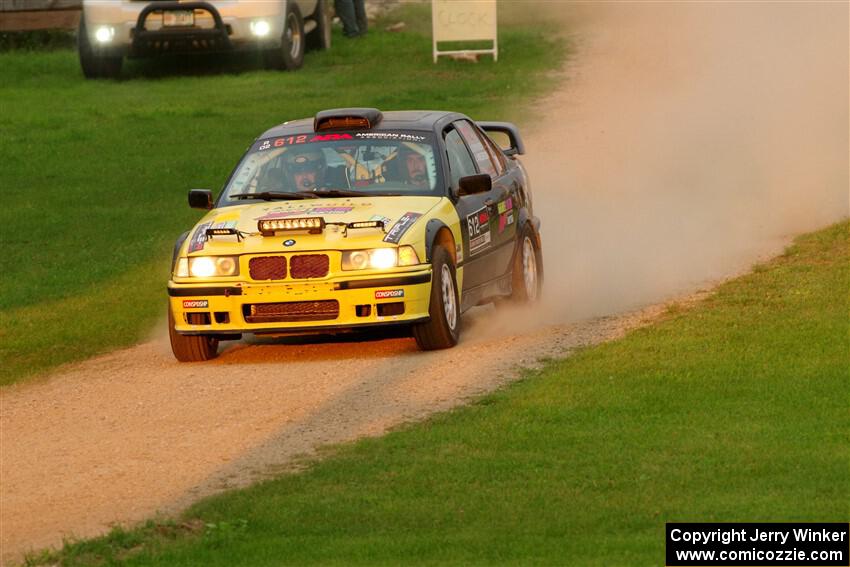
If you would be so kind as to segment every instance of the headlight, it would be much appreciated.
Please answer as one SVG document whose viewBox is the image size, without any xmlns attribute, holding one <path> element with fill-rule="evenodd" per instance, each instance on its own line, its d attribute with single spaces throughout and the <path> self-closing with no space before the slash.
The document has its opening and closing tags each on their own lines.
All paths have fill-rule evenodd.
<svg viewBox="0 0 850 567">
<path fill-rule="evenodd" d="M 387 269 L 399 266 L 404 266 L 415 265 L 419 263 L 417 254 L 412 246 L 402 246 L 398 248 L 382 248 L 367 250 L 345 251 L 342 255 L 342 269 L 347 270 L 380 269 Z"/>
<path fill-rule="evenodd" d="M 397 265 L 398 257 L 397 250 L 389 248 L 375 249 L 370 255 L 370 264 L 372 268 L 379 269 L 388 269 Z"/>
<path fill-rule="evenodd" d="M 175 274 L 178 277 L 195 277 L 202 278 L 235 276 L 239 274 L 238 257 L 232 256 L 211 257 L 201 256 L 200 257 L 180 258 L 177 263 Z"/>
<path fill-rule="evenodd" d="M 250 23 L 250 27 L 252 34 L 258 37 L 264 37 L 268 35 L 271 31 L 271 27 L 268 21 L 260 19 L 262 20 L 255 20 Z"/>
<path fill-rule="evenodd" d="M 111 26 L 101 26 L 96 29 L 95 34 L 95 39 L 100 43 L 106 43 L 110 42 L 113 38 L 115 34 L 115 28 Z"/>
</svg>

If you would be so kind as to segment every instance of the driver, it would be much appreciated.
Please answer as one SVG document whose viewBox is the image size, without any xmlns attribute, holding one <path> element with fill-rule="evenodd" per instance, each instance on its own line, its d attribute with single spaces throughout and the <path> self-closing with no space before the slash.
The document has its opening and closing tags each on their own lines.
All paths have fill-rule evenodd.
<svg viewBox="0 0 850 567">
<path fill-rule="evenodd" d="M 429 183 L 427 162 L 423 154 L 408 146 L 404 145 L 399 149 L 398 158 L 403 179 L 406 184 L 425 189 L 429 188 Z"/>
<path fill-rule="evenodd" d="M 323 181 L 326 167 L 326 162 L 322 150 L 313 150 L 305 149 L 292 151 L 284 156 L 284 162 L 286 169 L 286 176 L 295 191 L 312 191 L 320 187 Z"/>
</svg>

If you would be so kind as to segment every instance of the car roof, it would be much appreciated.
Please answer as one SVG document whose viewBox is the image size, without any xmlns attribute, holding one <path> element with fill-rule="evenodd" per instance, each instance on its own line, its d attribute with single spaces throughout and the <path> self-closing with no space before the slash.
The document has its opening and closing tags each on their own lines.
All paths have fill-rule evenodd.
<svg viewBox="0 0 850 567">
<path fill-rule="evenodd" d="M 444 111 L 422 110 L 406 110 L 381 112 L 382 117 L 376 125 L 368 131 L 398 130 L 406 130 L 434 132 L 442 129 L 443 125 L 449 122 L 466 117 L 459 113 Z M 299 133 L 314 132 L 314 118 L 306 118 L 285 122 L 273 127 L 264 132 L 258 139 L 282 136 Z M 337 109 L 334 111 L 343 114 L 347 109 Z"/>
</svg>

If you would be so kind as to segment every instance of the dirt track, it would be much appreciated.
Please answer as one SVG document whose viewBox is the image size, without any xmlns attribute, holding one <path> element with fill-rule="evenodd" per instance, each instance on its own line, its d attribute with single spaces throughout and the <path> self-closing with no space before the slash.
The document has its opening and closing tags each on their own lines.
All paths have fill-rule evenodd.
<svg viewBox="0 0 850 567">
<path fill-rule="evenodd" d="M 212 365 L 178 365 L 171 358 L 162 328 L 150 342 L 62 370 L 44 381 L 1 390 L 0 543 L 5 561 L 30 548 L 60 543 L 62 536 L 99 534 L 112 522 L 133 522 L 160 511 L 174 511 L 203 494 L 285 468 L 292 458 L 322 444 L 380 433 L 390 426 L 446 408 L 516 377 L 515 366 L 618 335 L 642 316 L 579 322 L 575 320 L 657 301 L 744 268 L 758 258 L 777 252 L 790 234 L 812 229 L 848 215 L 847 4 L 748 4 L 556 5 L 546 5 L 576 32 L 576 63 L 567 70 L 563 89 L 545 103 L 548 119 L 529 134 L 529 159 L 548 257 L 548 305 L 535 315 L 499 314 L 486 307 L 467 318 L 463 344 L 450 351 L 420 354 L 408 338 L 323 343 L 290 341 L 234 346 Z"/>
</svg>

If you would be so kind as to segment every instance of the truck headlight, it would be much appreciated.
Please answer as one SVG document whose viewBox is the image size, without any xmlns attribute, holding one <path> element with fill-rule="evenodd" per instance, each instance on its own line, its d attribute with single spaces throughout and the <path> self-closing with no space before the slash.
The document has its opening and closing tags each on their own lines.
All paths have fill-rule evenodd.
<svg viewBox="0 0 850 567">
<path fill-rule="evenodd" d="M 95 33 L 95 38 L 97 42 L 103 44 L 111 42 L 115 34 L 115 27 L 103 25 L 96 28 Z"/>
<path fill-rule="evenodd" d="M 235 276 L 239 274 L 238 256 L 221 256 L 217 257 L 205 256 L 198 256 L 200 257 L 180 258 L 177 263 L 175 274 L 178 277 L 195 277 L 202 278 Z"/>
<path fill-rule="evenodd" d="M 402 246 L 398 248 L 382 248 L 367 250 L 344 251 L 342 254 L 342 269 L 348 271 L 352 270 L 375 269 L 387 269 L 399 266 L 407 266 L 419 264 L 419 260 L 417 254 L 412 246 Z"/>
<path fill-rule="evenodd" d="M 258 19 L 260 20 L 255 20 L 250 23 L 250 28 L 251 32 L 254 36 L 262 38 L 268 36 L 271 30 L 271 26 L 269 22 L 263 19 Z"/>
</svg>

